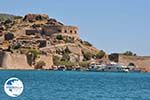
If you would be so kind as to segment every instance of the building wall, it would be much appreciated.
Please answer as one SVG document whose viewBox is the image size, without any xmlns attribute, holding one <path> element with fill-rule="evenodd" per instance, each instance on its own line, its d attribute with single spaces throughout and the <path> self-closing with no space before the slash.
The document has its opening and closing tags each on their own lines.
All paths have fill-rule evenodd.
<svg viewBox="0 0 150 100">
<path fill-rule="evenodd" d="M 7 69 L 34 69 L 32 67 L 28 65 L 27 60 L 27 59 L 26 55 L 21 54 L 17 54 L 13 53 L 13 54 L 9 52 L 3 52 L 3 50 L 0 54 L 0 58 L 1 56 L 0 61 L 0 67 Z"/>
<path fill-rule="evenodd" d="M 0 51 L 0 67 L 4 66 L 3 65 L 4 58 L 5 54 L 3 51 Z"/>
<path fill-rule="evenodd" d="M 144 57 L 140 56 L 142 57 L 138 56 L 130 56 L 120 55 L 119 58 L 119 63 L 124 63 L 122 64 L 128 65 L 130 63 L 134 63 L 136 67 L 140 68 L 144 68 L 149 67 L 150 69 L 150 57 Z"/>
<path fill-rule="evenodd" d="M 0 51 L 0 68 L 9 69 L 34 69 L 34 67 L 29 65 L 27 60 L 27 56 L 25 54 L 13 53 Z M 52 64 L 53 66 L 53 62 L 52 55 L 40 55 L 40 58 L 36 60 L 41 60 L 45 62 L 46 64 L 47 65 L 42 68 L 47 69 L 51 68 Z"/>
<path fill-rule="evenodd" d="M 60 29 L 62 33 L 75 34 L 79 33 L 78 32 L 78 28 L 77 27 L 69 26 L 62 26 L 64 27 L 60 27 L 62 28 Z"/>
<path fill-rule="evenodd" d="M 25 31 L 26 35 L 36 35 L 34 34 L 39 33 L 39 31 L 34 29 L 29 29 L 25 30 L 26 32 Z"/>
<path fill-rule="evenodd" d="M 114 55 L 109 55 L 109 59 L 112 61 L 116 61 L 115 62 L 128 66 L 131 62 L 132 63 L 138 68 L 148 69 L 149 72 L 150 70 L 150 56 L 129 56 L 117 54 L 112 54 Z"/>
<path fill-rule="evenodd" d="M 51 35 L 55 33 L 60 33 L 73 34 L 78 34 L 78 28 L 73 26 L 44 26 L 43 28 L 43 32 L 47 35 Z"/>
<path fill-rule="evenodd" d="M 50 69 L 51 68 L 53 64 L 53 60 L 52 55 L 48 54 L 50 55 L 41 55 L 39 59 L 36 61 L 40 61 L 40 60 L 45 62 L 46 65 L 42 67 L 44 68 L 42 69 Z"/>
</svg>

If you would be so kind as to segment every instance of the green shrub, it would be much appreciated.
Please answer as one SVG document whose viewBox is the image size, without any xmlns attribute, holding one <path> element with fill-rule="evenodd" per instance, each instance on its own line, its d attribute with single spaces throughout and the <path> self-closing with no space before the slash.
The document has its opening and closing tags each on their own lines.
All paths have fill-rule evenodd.
<svg viewBox="0 0 150 100">
<path fill-rule="evenodd" d="M 14 16 L 14 19 L 21 19 L 23 17 L 21 16 Z"/>
<path fill-rule="evenodd" d="M 100 59 L 104 57 L 105 56 L 105 52 L 102 50 L 101 50 L 96 54 L 96 58 L 99 58 Z"/>
<path fill-rule="evenodd" d="M 94 55 L 92 53 L 88 52 L 82 52 L 84 57 L 84 61 L 87 61 L 91 59 Z"/>
<path fill-rule="evenodd" d="M 70 59 L 70 58 L 69 54 L 65 53 L 64 55 L 63 53 L 63 56 L 61 60 L 62 61 L 69 61 Z"/>
<path fill-rule="evenodd" d="M 43 61 L 38 61 L 36 65 L 35 64 L 35 69 L 42 69 L 44 65 L 45 67 L 46 63 Z"/>
<path fill-rule="evenodd" d="M 61 40 L 63 40 L 63 36 L 62 35 L 58 35 L 57 34 L 56 39 Z"/>
<path fill-rule="evenodd" d="M 34 49 L 29 49 L 27 53 L 28 56 L 29 54 L 34 55 L 32 56 L 36 59 L 40 53 L 38 50 Z"/>
<path fill-rule="evenodd" d="M 74 43 L 74 37 L 67 37 L 64 39 L 65 43 Z"/>
<path fill-rule="evenodd" d="M 21 44 L 19 43 L 17 43 L 11 47 L 14 49 L 19 49 L 21 46 Z"/>
<path fill-rule="evenodd" d="M 84 41 L 83 44 L 88 46 L 92 46 L 92 44 L 87 41 Z"/>
<path fill-rule="evenodd" d="M 69 68 L 76 65 L 76 64 L 70 61 L 60 61 L 59 63 L 60 65 L 64 65 L 68 68 Z"/>
<path fill-rule="evenodd" d="M 60 58 L 57 56 L 53 56 L 53 61 L 54 65 L 58 66 L 60 61 Z"/>
<path fill-rule="evenodd" d="M 75 66 L 75 63 L 68 61 L 70 60 L 66 61 L 68 60 L 63 60 L 56 56 L 53 56 L 53 61 L 54 65 L 58 66 L 61 65 L 65 65 L 66 67 L 70 67 Z"/>
<path fill-rule="evenodd" d="M 130 51 L 125 51 L 127 52 L 123 53 L 123 55 L 130 56 L 136 56 L 136 54 Z"/>
<path fill-rule="evenodd" d="M 40 53 L 35 49 L 29 49 L 27 53 L 26 52 L 27 60 L 27 61 L 30 66 L 35 64 L 35 61 L 38 56 Z"/>
<path fill-rule="evenodd" d="M 0 21 L 4 22 L 5 21 L 8 19 L 11 19 L 11 21 L 14 17 L 14 15 L 4 14 L 0 14 Z"/>
<path fill-rule="evenodd" d="M 67 46 L 63 52 L 61 53 L 66 54 L 72 53 L 71 52 Z"/>
<path fill-rule="evenodd" d="M 90 63 L 86 61 L 81 61 L 83 62 L 79 62 L 79 66 L 84 67 L 89 67 Z"/>
</svg>

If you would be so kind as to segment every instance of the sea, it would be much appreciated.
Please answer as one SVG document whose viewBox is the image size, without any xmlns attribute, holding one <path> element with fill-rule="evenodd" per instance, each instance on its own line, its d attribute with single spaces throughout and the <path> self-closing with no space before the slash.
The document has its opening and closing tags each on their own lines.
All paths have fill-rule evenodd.
<svg viewBox="0 0 150 100">
<path fill-rule="evenodd" d="M 69 71 L 48 71 L 36 70 L 28 71 L 8 70 L 1 70 L 0 73 L 0 100 L 150 100 L 150 73 L 130 73 L 98 72 L 91 72 Z M 10 97 L 5 93 L 4 89 L 4 85 L 7 79 L 8 79 L 12 77 L 16 77 L 20 79 L 23 83 L 24 85 L 24 89 L 21 95 L 17 97 Z"/>
</svg>

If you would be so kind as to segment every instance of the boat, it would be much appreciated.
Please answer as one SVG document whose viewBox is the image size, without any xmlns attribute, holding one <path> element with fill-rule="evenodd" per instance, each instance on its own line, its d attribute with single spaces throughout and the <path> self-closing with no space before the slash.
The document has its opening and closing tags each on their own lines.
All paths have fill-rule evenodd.
<svg viewBox="0 0 150 100">
<path fill-rule="evenodd" d="M 129 69 L 125 66 L 121 65 L 117 64 L 119 65 L 107 65 L 104 69 L 103 71 L 108 72 L 129 72 Z"/>
<path fill-rule="evenodd" d="M 91 64 L 89 68 L 89 71 L 103 71 L 103 69 L 107 66 L 104 64 Z"/>
<path fill-rule="evenodd" d="M 60 67 L 59 65 L 57 70 L 62 71 L 66 71 L 66 67 L 64 65 L 60 65 Z"/>
<path fill-rule="evenodd" d="M 91 64 L 89 68 L 89 71 L 104 72 L 129 72 L 129 68 L 126 66 L 121 65 L 116 63 L 111 63 L 109 64 Z"/>
</svg>

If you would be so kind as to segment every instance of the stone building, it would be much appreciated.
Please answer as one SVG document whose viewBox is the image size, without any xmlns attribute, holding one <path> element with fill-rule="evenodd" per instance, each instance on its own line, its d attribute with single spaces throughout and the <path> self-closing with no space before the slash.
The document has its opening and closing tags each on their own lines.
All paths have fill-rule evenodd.
<svg viewBox="0 0 150 100">
<path fill-rule="evenodd" d="M 26 29 L 25 31 L 26 35 L 36 35 L 34 34 L 39 33 L 39 31 L 35 29 Z"/>
<path fill-rule="evenodd" d="M 51 45 L 50 41 L 49 41 L 45 39 L 37 39 L 35 40 L 37 44 L 38 43 L 39 43 L 38 47 L 40 48 L 47 47 L 51 46 Z"/>
<path fill-rule="evenodd" d="M 29 35 L 27 36 L 34 35 L 41 35 L 42 33 L 42 28 L 25 28 L 23 31 L 24 35 Z"/>
<path fill-rule="evenodd" d="M 48 36 L 50 36 L 56 33 L 62 33 L 62 36 L 64 34 L 73 35 L 77 35 L 78 33 L 78 28 L 74 26 L 57 26 L 45 25 L 43 28 L 43 33 Z"/>
</svg>

